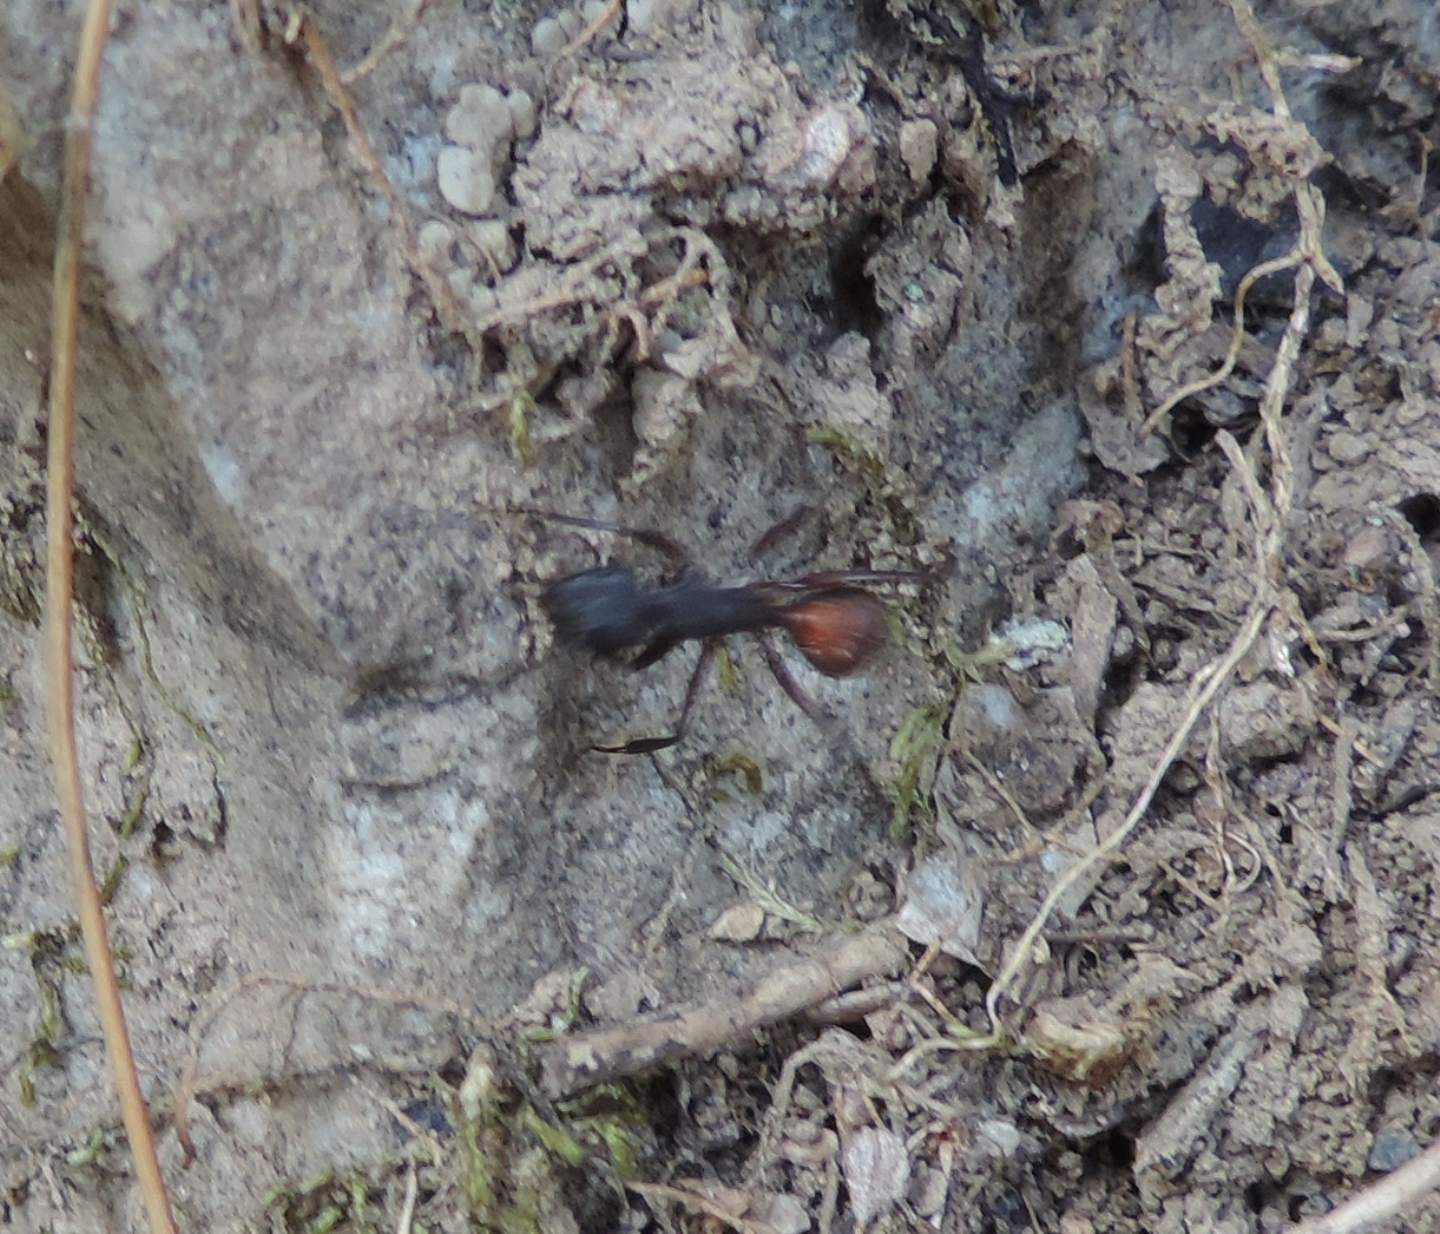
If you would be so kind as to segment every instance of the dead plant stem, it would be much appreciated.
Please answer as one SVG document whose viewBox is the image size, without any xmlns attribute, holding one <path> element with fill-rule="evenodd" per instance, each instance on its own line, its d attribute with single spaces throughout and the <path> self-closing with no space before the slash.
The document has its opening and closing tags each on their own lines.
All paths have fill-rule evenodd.
<svg viewBox="0 0 1440 1234">
<path fill-rule="evenodd" d="M 1353 1234 L 1402 1213 L 1435 1188 L 1440 1181 L 1440 1141 L 1418 1156 L 1324 1215 L 1289 1227 L 1285 1234 Z"/>
<path fill-rule="evenodd" d="M 73 451 L 75 431 L 75 377 L 79 308 L 79 279 L 93 127 L 103 54 L 111 16 L 110 0 L 90 0 L 84 18 L 67 123 L 59 233 L 56 246 L 52 316 L 47 502 L 47 606 L 46 611 L 48 719 L 52 759 L 85 955 L 95 991 L 98 1011 L 122 1115 L 151 1230 L 156 1234 L 173 1234 L 175 1227 L 130 1042 L 91 857 L 74 723 L 73 642 Z"/>
<path fill-rule="evenodd" d="M 1224 656 L 1208 668 L 1186 708 L 1184 720 L 1175 730 L 1125 819 L 1104 841 L 1068 869 L 1055 883 L 1017 943 L 1008 952 L 1006 962 L 992 985 L 985 1001 L 994 1039 L 1001 1034 L 998 1002 L 1017 976 L 1049 918 L 1069 889 L 1094 867 L 1107 861 L 1125 842 L 1144 816 L 1169 770 L 1207 708 L 1252 647 L 1272 606 L 1266 587 L 1266 594 L 1257 599 Z M 973 1045 L 986 1044 L 978 1040 Z"/>
</svg>

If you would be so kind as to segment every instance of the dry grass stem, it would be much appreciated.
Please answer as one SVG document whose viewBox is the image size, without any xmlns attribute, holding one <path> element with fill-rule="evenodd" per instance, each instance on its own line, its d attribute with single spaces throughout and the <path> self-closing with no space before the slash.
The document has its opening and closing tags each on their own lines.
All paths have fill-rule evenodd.
<svg viewBox="0 0 1440 1234">
<path fill-rule="evenodd" d="M 86 9 L 67 120 L 60 224 L 55 256 L 51 343 L 52 349 L 48 438 L 46 615 L 48 718 L 53 767 L 85 952 L 122 1117 L 151 1230 L 157 1234 L 176 1230 L 135 1063 L 92 863 L 74 723 L 73 612 L 74 573 L 73 514 L 76 368 L 79 314 L 79 282 L 93 130 L 102 62 L 111 16 L 109 0 L 91 0 Z"/>
<path fill-rule="evenodd" d="M 624 7 L 623 0 L 607 0 L 606 5 L 590 23 L 568 44 L 560 52 L 558 60 L 562 61 L 574 55 L 590 43 L 598 34 L 619 17 Z"/>
<path fill-rule="evenodd" d="M 315 20 L 309 16 L 302 16 L 286 36 L 288 42 L 302 42 L 329 99 L 341 116 L 357 160 L 375 188 L 384 198 L 391 212 L 391 224 L 396 230 L 405 263 L 424 286 L 441 324 L 449 331 L 464 336 L 478 354 L 481 334 L 471 326 L 467 312 L 448 285 L 419 255 L 414 230 L 408 215 L 361 121 L 355 102 Z"/>
<path fill-rule="evenodd" d="M 702 1214 L 741 1234 L 772 1234 L 773 1227 L 768 1224 L 762 1225 L 746 1221 L 696 1191 L 667 1185 L 636 1182 L 626 1182 L 626 1188 L 641 1196 L 654 1205 L 658 1202 L 669 1202 L 677 1204 L 692 1212 Z"/>
<path fill-rule="evenodd" d="M 1405 1211 L 1440 1185 L 1440 1143 L 1436 1143 L 1412 1160 L 1322 1216 L 1290 1226 L 1285 1234 L 1356 1234 Z"/>
<path fill-rule="evenodd" d="M 403 44 L 417 28 L 429 0 L 412 0 L 409 10 L 394 18 L 379 42 L 360 62 L 340 75 L 341 82 L 347 86 L 353 86 L 371 73 L 388 54 Z"/>
<path fill-rule="evenodd" d="M 401 1210 L 396 1228 L 397 1234 L 411 1234 L 418 1192 L 418 1178 L 416 1169 L 412 1161 L 407 1168 L 405 1190 Z"/>
</svg>

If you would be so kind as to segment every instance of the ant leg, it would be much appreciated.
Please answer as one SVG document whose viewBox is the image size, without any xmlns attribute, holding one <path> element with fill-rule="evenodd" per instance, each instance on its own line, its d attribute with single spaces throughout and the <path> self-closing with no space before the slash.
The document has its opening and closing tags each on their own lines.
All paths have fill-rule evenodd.
<svg viewBox="0 0 1440 1234">
<path fill-rule="evenodd" d="M 636 656 L 630 662 L 628 666 L 631 670 L 641 670 L 654 664 L 679 645 L 676 641 L 669 639 L 656 639 L 649 644 Z"/>
<path fill-rule="evenodd" d="M 782 587 L 800 589 L 827 588 L 869 583 L 881 584 L 890 583 L 926 583 L 935 576 L 929 571 L 883 570 L 858 569 L 820 572 L 809 574 L 797 579 L 779 583 Z"/>
<path fill-rule="evenodd" d="M 674 733 L 668 736 L 636 739 L 619 746 L 591 746 L 594 751 L 610 754 L 645 754 L 668 748 L 678 743 L 685 735 L 691 715 L 709 666 L 718 647 L 718 640 L 706 639 L 702 645 L 702 649 L 688 684 Z"/>
<path fill-rule="evenodd" d="M 777 682 L 795 705 L 824 733 L 831 734 L 835 728 L 834 718 L 808 694 L 791 672 L 778 652 L 765 636 L 757 634 L 756 641 L 760 646 L 768 668 Z"/>
<path fill-rule="evenodd" d="M 686 549 L 671 537 L 657 530 L 632 527 L 593 519 L 550 512 L 528 507 L 514 507 L 516 512 L 567 525 L 625 536 L 636 540 L 664 554 L 679 566 L 689 565 L 690 556 Z"/>
<path fill-rule="evenodd" d="M 936 576 L 930 572 L 861 570 L 817 572 L 792 579 L 758 581 L 749 585 L 752 591 L 773 603 L 781 604 L 793 593 L 814 593 L 827 590 L 852 588 L 857 584 L 887 584 L 914 583 L 922 586 L 934 580 Z"/>
<path fill-rule="evenodd" d="M 794 580 L 785 580 L 766 585 L 788 590 L 803 590 L 846 586 L 865 583 L 882 584 L 914 583 L 923 586 L 942 581 L 954 572 L 956 563 L 953 551 L 947 547 L 940 561 L 928 570 L 885 570 L 859 569 L 819 572 L 806 575 Z"/>
<path fill-rule="evenodd" d="M 775 546 L 780 541 L 793 534 L 804 520 L 811 512 L 811 506 L 802 504 L 766 531 L 751 545 L 746 558 L 753 563 Z"/>
</svg>

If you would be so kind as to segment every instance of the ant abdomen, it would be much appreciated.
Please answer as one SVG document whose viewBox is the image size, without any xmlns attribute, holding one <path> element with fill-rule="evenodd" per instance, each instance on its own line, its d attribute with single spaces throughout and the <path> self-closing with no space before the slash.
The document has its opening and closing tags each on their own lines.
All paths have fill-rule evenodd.
<svg viewBox="0 0 1440 1234">
<path fill-rule="evenodd" d="M 775 616 L 797 648 L 815 669 L 829 677 L 845 677 L 861 671 L 888 641 L 888 623 L 885 607 L 874 595 L 858 589 L 837 588 L 806 598 L 778 611 Z"/>
</svg>

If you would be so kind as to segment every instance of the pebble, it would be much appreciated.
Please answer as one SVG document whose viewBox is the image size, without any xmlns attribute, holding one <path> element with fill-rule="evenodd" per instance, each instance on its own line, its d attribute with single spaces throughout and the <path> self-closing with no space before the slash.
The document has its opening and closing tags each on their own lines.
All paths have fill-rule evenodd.
<svg viewBox="0 0 1440 1234">
<path fill-rule="evenodd" d="M 505 101 L 510 114 L 513 134 L 519 140 L 527 140 L 534 135 L 537 127 L 537 110 L 534 100 L 528 92 L 520 89 L 510 91 Z"/>
<path fill-rule="evenodd" d="M 447 146 L 441 150 L 437 160 L 437 182 L 441 195 L 455 210 L 472 215 L 480 215 L 490 211 L 495 195 L 495 183 L 490 159 L 487 154 L 462 146 Z"/>
<path fill-rule="evenodd" d="M 448 262 L 449 247 L 453 239 L 453 231 L 449 224 L 439 220 L 429 220 L 421 226 L 417 235 L 417 250 L 421 259 L 428 264 L 438 266 Z"/>
<path fill-rule="evenodd" d="M 488 219 L 470 224 L 467 229 L 470 238 L 480 252 L 502 272 L 508 271 L 513 267 L 516 257 L 515 246 L 506 224 L 499 220 Z"/>
<path fill-rule="evenodd" d="M 1341 464 L 1351 464 L 1359 462 L 1372 452 L 1372 441 L 1358 433 L 1341 430 L 1331 433 L 1326 442 L 1326 448 L 1331 457 Z"/>
<path fill-rule="evenodd" d="M 927 118 L 902 123 L 899 133 L 899 145 L 901 156 L 913 184 L 918 187 L 925 183 L 934 167 L 938 153 L 938 129 L 935 123 Z"/>
<path fill-rule="evenodd" d="M 1373 1171 L 1388 1173 L 1407 1163 L 1419 1154 L 1420 1147 L 1414 1136 L 1405 1128 L 1382 1130 L 1375 1138 L 1367 1159 L 1367 1167 Z"/>
<path fill-rule="evenodd" d="M 854 144 L 847 113 L 837 105 L 820 109 L 812 114 L 805 128 L 799 170 L 805 181 L 818 187 L 827 186 L 833 180 Z"/>
<path fill-rule="evenodd" d="M 692 17 L 695 0 L 628 0 L 626 7 L 627 30 L 638 37 L 655 37 L 667 30 L 672 30 Z"/>
<path fill-rule="evenodd" d="M 558 55 L 569 42 L 569 38 L 559 20 L 555 18 L 544 18 L 536 24 L 532 32 L 532 50 L 536 56 L 548 57 Z"/>
<path fill-rule="evenodd" d="M 515 131 L 512 112 L 505 96 L 493 86 L 481 84 L 468 84 L 460 90 L 457 103 L 450 109 L 445 122 L 445 132 L 451 142 L 493 156 L 499 146 L 509 141 Z"/>
</svg>

